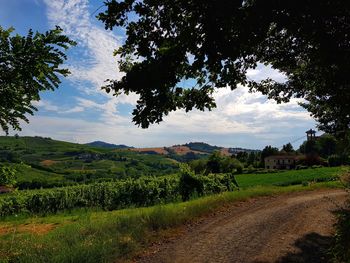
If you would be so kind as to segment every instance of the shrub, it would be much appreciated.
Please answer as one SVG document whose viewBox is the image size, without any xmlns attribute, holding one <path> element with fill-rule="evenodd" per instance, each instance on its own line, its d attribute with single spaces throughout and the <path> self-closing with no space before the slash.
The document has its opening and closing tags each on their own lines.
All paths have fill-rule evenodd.
<svg viewBox="0 0 350 263">
<path fill-rule="evenodd" d="M 15 169 L 5 165 L 1 165 L 0 163 L 0 185 L 6 185 L 11 186 L 15 184 L 16 182 L 16 171 Z"/>
<path fill-rule="evenodd" d="M 203 183 L 200 179 L 198 175 L 197 177 L 193 171 L 192 171 L 188 165 L 184 164 L 183 163 L 180 167 L 180 173 L 181 171 L 179 186 L 180 193 L 183 201 L 188 201 L 190 198 L 196 191 L 198 195 L 203 195 Z"/>
<path fill-rule="evenodd" d="M 340 166 L 342 163 L 342 158 L 338 155 L 335 154 L 328 157 L 328 162 L 329 166 L 333 167 L 338 166 Z"/>
<path fill-rule="evenodd" d="M 340 211 L 338 211 L 337 218 L 338 220 L 336 226 L 336 231 L 334 244 L 332 250 L 335 263 L 336 262 L 349 262 L 350 256 L 350 208 L 348 205 L 347 209 L 343 209 Z"/>
<path fill-rule="evenodd" d="M 308 166 L 302 165 L 297 165 L 296 168 L 296 170 L 308 169 Z"/>
<path fill-rule="evenodd" d="M 350 198 L 347 201 L 346 207 L 341 209 L 337 213 L 337 222 L 335 225 L 336 233 L 334 237 L 333 245 L 331 251 L 333 255 L 333 262 L 349 262 L 350 256 Z M 341 175 L 341 179 L 349 194 L 350 186 L 350 175 L 349 171 Z"/>
<path fill-rule="evenodd" d="M 236 173 L 238 174 L 242 174 L 243 172 L 243 165 L 241 165 L 236 168 Z"/>
</svg>

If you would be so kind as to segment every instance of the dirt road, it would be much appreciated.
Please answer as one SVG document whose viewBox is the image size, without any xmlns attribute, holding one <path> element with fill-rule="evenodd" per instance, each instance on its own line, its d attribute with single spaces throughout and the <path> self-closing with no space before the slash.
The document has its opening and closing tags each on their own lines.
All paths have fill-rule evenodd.
<svg viewBox="0 0 350 263">
<path fill-rule="evenodd" d="M 201 262 L 210 262 L 214 263 L 225 262 L 304 262 L 312 263 L 319 262 L 327 262 L 327 255 L 326 251 L 330 244 L 333 231 L 333 224 L 335 219 L 331 211 L 337 210 L 337 205 L 343 205 L 347 194 L 342 190 L 320 190 L 311 192 L 296 193 L 272 197 L 265 197 L 235 204 L 212 216 L 203 219 L 197 224 L 185 227 L 182 233 L 171 239 L 150 248 L 150 253 L 137 260 L 137 262 L 157 262 L 161 263 L 174 262 L 192 263 Z"/>
</svg>

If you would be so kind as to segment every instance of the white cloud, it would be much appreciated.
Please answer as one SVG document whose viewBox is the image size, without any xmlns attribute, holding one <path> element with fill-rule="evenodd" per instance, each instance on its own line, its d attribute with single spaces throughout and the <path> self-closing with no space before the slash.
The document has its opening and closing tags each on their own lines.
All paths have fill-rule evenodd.
<svg viewBox="0 0 350 263">
<path fill-rule="evenodd" d="M 123 74 L 117 69 L 117 58 L 113 57 L 113 51 L 120 46 L 122 37 L 117 35 L 110 31 L 106 31 L 102 26 L 98 26 L 91 22 L 96 18 L 89 13 L 89 4 L 88 0 L 44 0 L 47 6 L 47 15 L 49 20 L 52 25 L 58 25 L 64 29 L 65 33 L 78 42 L 77 50 L 84 53 L 82 56 L 71 61 L 69 67 L 72 73 L 70 78 L 77 86 L 80 90 L 88 95 L 94 95 L 103 96 L 109 101 L 106 103 L 96 103 L 89 99 L 90 105 L 83 105 L 89 101 L 87 99 L 84 103 L 83 99 L 78 99 L 78 106 L 81 108 L 75 108 L 77 113 L 83 107 L 87 107 L 94 106 L 95 108 L 104 112 L 103 118 L 119 118 L 113 115 L 117 113 L 116 109 L 116 105 L 121 104 L 128 104 L 135 105 L 138 97 L 134 92 L 128 96 L 124 94 L 115 97 L 101 90 L 101 86 L 105 84 L 106 79 L 120 79 Z M 92 86 L 86 85 L 86 81 L 92 84 Z"/>
<path fill-rule="evenodd" d="M 68 110 L 63 111 L 62 113 L 77 113 L 82 112 L 86 109 L 84 107 L 76 106 Z"/>
<path fill-rule="evenodd" d="M 260 81 L 267 78 L 270 78 L 279 82 L 285 82 L 287 78 L 286 79 L 286 75 L 279 71 L 275 69 L 274 69 L 270 66 L 266 66 L 263 64 L 259 63 L 255 69 L 249 69 L 247 72 L 247 76 L 248 78 L 256 81 Z"/>
<path fill-rule="evenodd" d="M 51 24 L 61 26 L 70 37 L 78 42 L 75 56 L 70 56 L 70 68 L 72 72 L 70 79 L 75 87 L 79 87 L 84 93 L 93 95 L 89 98 L 76 97 L 76 105 L 68 109 L 61 109 L 49 101 L 40 101 L 37 105 L 47 110 L 63 114 L 76 113 L 91 109 L 99 114 L 95 121 L 88 121 L 69 118 L 37 116 L 30 117 L 31 125 L 24 125 L 24 132 L 29 135 L 51 136 L 58 139 L 82 142 L 86 142 L 99 139 L 116 143 L 123 143 L 136 146 L 161 146 L 187 142 L 192 140 L 205 141 L 220 145 L 233 146 L 260 147 L 264 145 L 285 142 L 296 136 L 302 136 L 303 131 L 314 126 L 314 122 L 307 113 L 298 106 L 298 100 L 293 99 L 289 104 L 277 104 L 259 93 L 249 93 L 247 88 L 241 87 L 232 92 L 229 88 L 219 89 L 214 96 L 219 107 L 210 112 L 201 112 L 196 110 L 186 114 L 183 110 L 169 114 L 160 125 L 152 125 L 147 131 L 137 127 L 131 122 L 131 115 L 121 114 L 119 107 L 123 104 L 135 105 L 138 96 L 134 94 L 115 97 L 108 95 L 100 89 L 106 79 L 119 79 L 122 75 L 117 68 L 117 59 L 112 56 L 113 50 L 120 46 L 122 37 L 105 30 L 94 22 L 95 18 L 89 12 L 89 0 L 44 0 L 47 6 L 47 15 Z M 267 77 L 280 81 L 284 81 L 285 77 L 282 73 L 259 64 L 257 68 L 248 71 L 248 77 L 258 81 Z M 93 100 L 97 96 L 103 96 L 103 102 Z M 84 86 L 87 82 L 92 85 Z"/>
<path fill-rule="evenodd" d="M 59 111 L 59 107 L 53 104 L 51 104 L 53 103 L 47 100 L 43 100 L 43 99 L 39 101 L 34 101 L 33 104 L 35 107 L 45 109 L 43 110 L 57 112 Z"/>
<path fill-rule="evenodd" d="M 44 0 L 47 6 L 47 13 L 49 21 L 52 25 L 58 25 L 64 29 L 65 33 L 78 42 L 78 47 L 82 56 L 70 65 L 70 69 L 72 72 L 71 78 L 77 82 L 88 81 L 93 84 L 92 90 L 85 87 L 82 89 L 87 92 L 100 92 L 100 88 L 106 79 L 120 78 L 122 75 L 117 68 L 117 60 L 113 55 L 113 51 L 120 46 L 120 37 L 116 36 L 113 32 L 104 30 L 103 28 L 91 23 L 95 16 L 91 16 L 88 9 L 89 5 L 88 0 Z"/>
<path fill-rule="evenodd" d="M 289 104 L 278 104 L 272 100 L 268 100 L 265 96 L 259 93 L 249 93 L 247 88 L 240 87 L 233 91 L 228 88 L 219 89 L 214 95 L 218 107 L 212 111 L 206 112 L 194 111 L 186 114 L 183 110 L 171 114 L 165 120 L 164 126 L 186 132 L 193 133 L 204 131 L 213 134 L 233 134 L 243 133 L 253 135 L 265 132 L 273 132 L 274 129 L 280 131 L 284 129 L 289 130 L 289 134 L 292 134 L 291 128 L 301 126 L 313 125 L 313 121 L 307 112 L 303 110 L 298 105 L 298 100 L 294 99 Z"/>
</svg>

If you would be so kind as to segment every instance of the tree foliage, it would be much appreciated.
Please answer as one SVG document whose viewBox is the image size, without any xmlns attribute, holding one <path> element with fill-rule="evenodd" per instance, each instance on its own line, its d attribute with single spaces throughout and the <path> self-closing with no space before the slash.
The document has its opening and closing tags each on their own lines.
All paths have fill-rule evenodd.
<svg viewBox="0 0 350 263">
<path fill-rule="evenodd" d="M 16 183 L 16 170 L 6 165 L 0 164 L 0 186 L 5 186 L 3 185 L 12 186 Z"/>
<path fill-rule="evenodd" d="M 115 94 L 135 92 L 141 96 L 133 113 L 133 121 L 144 128 L 148 127 L 150 123 L 158 123 L 170 112 L 179 109 L 191 110 L 195 108 L 202 110 L 214 108 L 213 89 L 230 86 L 233 90 L 240 84 L 246 85 L 253 91 L 260 91 L 279 102 L 288 101 L 292 96 L 306 98 L 304 106 L 319 123 L 321 129 L 331 132 L 348 129 L 350 121 L 350 93 L 348 72 L 350 51 L 349 30 L 350 3 L 344 0 L 296 1 L 257 0 L 213 1 L 189 0 L 191 1 L 169 0 L 144 1 L 128 0 L 121 1 L 109 0 L 106 3 L 107 10 L 97 17 L 105 23 L 106 30 L 116 27 L 125 27 L 127 37 L 124 45 L 115 52 L 120 58 L 120 70 L 126 73 L 122 80 L 111 80 L 105 88 L 107 92 L 111 91 Z M 256 68 L 259 63 L 269 65 L 285 74 L 287 81 L 282 83 L 267 79 L 257 82 L 247 78 L 247 70 Z M 180 82 L 185 79 L 195 79 L 197 83 L 190 88 L 181 87 Z"/>
<path fill-rule="evenodd" d="M 64 51 L 76 44 L 66 36 L 62 34 L 62 30 L 58 27 L 52 30 L 42 33 L 36 32 L 35 35 L 31 29 L 26 36 L 13 35 L 14 28 L 4 29 L 0 26 L 0 127 L 7 133 L 10 127 L 16 130 L 20 130 L 20 120 L 28 122 L 27 114 L 33 114 L 36 109 L 32 103 L 40 99 L 40 91 L 55 90 L 61 82 L 58 76 L 67 76 L 69 73 L 68 69 L 60 68 L 61 65 L 67 58 Z"/>
<path fill-rule="evenodd" d="M 262 150 L 261 155 L 261 162 L 264 163 L 264 159 L 269 156 L 276 155 L 280 152 L 279 151 L 278 148 L 273 147 L 269 145 L 270 146 L 267 146 Z"/>
<path fill-rule="evenodd" d="M 240 171 L 242 171 L 243 166 L 240 161 L 232 157 L 222 155 L 219 151 L 215 151 L 207 158 L 209 159 L 203 159 L 191 161 L 190 164 L 191 169 L 197 174 L 203 173 L 208 175 L 210 173 L 216 174 L 221 173 L 230 173 Z"/>
<path fill-rule="evenodd" d="M 326 133 L 315 140 L 304 141 L 300 146 L 298 151 L 304 154 L 317 154 L 324 158 L 328 158 L 327 157 L 337 153 L 338 151 L 337 152 L 338 145 L 343 143 L 343 141 L 337 141 L 335 137 Z"/>
<path fill-rule="evenodd" d="M 294 152 L 294 149 L 291 143 L 287 143 L 286 145 L 283 145 L 282 150 L 288 153 Z"/>
</svg>

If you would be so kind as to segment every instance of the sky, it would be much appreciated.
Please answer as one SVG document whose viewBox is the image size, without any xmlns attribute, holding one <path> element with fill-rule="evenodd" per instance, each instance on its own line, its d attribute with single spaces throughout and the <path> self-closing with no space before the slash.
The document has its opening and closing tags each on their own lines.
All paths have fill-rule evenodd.
<svg viewBox="0 0 350 263">
<path fill-rule="evenodd" d="M 57 91 L 41 93 L 41 100 L 34 103 L 38 109 L 34 116 L 29 116 L 30 124 L 23 123 L 21 132 L 11 132 L 24 136 L 41 136 L 73 142 L 85 143 L 97 140 L 137 147 L 153 147 L 168 146 L 190 142 L 204 142 L 219 146 L 261 149 L 267 145 L 278 147 L 304 136 L 307 129 L 315 128 L 315 122 L 305 110 L 297 104 L 301 101 L 294 99 L 288 104 L 278 104 L 259 93 L 249 93 L 247 88 L 242 86 L 233 91 L 229 88 L 218 89 L 214 94 L 218 107 L 210 112 L 193 111 L 189 113 L 180 110 L 170 114 L 159 124 L 151 125 L 147 130 L 132 124 L 132 112 L 138 97 L 134 94 L 115 97 L 102 91 L 100 87 L 104 84 L 106 79 L 119 79 L 122 75 L 117 68 L 117 61 L 112 52 L 121 45 L 126 37 L 122 28 L 107 32 L 101 22 L 96 19 L 96 14 L 104 9 L 102 0 L 0 0 L 0 25 L 5 28 L 14 27 L 17 33 L 24 35 L 31 28 L 35 31 L 43 32 L 59 25 L 70 38 L 79 44 L 67 52 L 68 58 L 64 66 L 70 69 L 72 74 L 63 80 Z M 258 80 L 268 77 L 282 81 L 286 78 L 281 73 L 260 64 L 256 69 L 248 71 L 248 77 Z M 296 148 L 303 140 L 293 143 Z"/>
</svg>

